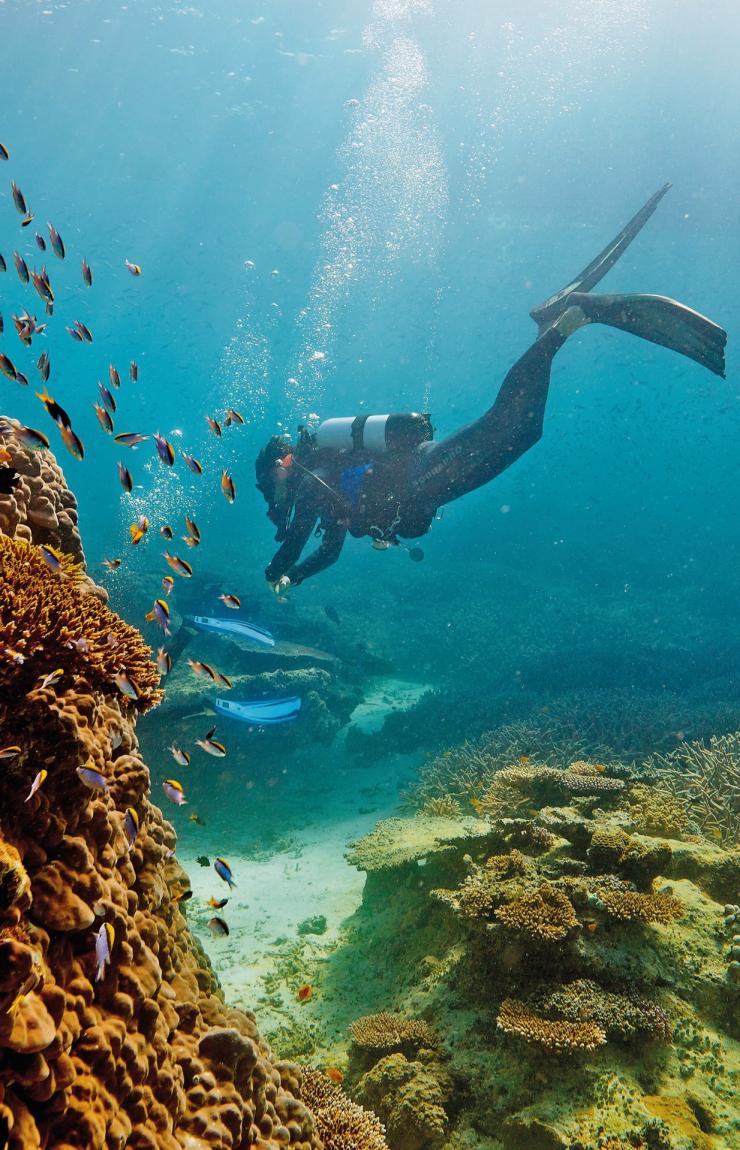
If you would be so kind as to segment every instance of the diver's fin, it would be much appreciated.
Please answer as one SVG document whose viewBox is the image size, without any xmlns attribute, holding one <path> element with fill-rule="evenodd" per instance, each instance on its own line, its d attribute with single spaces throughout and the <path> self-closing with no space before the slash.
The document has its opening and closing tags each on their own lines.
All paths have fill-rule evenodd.
<svg viewBox="0 0 740 1150">
<path fill-rule="evenodd" d="M 607 273 L 614 265 L 651 216 L 672 184 L 666 182 L 643 206 L 607 247 L 576 276 L 574 280 L 531 311 L 530 315 L 541 329 L 563 310 L 565 299 L 572 291 L 589 292 Z"/>
<path fill-rule="evenodd" d="M 581 310 L 587 322 L 601 323 L 618 328 L 675 351 L 694 360 L 721 377 L 725 377 L 725 359 L 724 352 L 727 336 L 724 329 L 706 317 L 679 302 L 663 296 L 635 294 L 617 295 L 593 295 L 572 291 L 567 304 Z"/>
</svg>

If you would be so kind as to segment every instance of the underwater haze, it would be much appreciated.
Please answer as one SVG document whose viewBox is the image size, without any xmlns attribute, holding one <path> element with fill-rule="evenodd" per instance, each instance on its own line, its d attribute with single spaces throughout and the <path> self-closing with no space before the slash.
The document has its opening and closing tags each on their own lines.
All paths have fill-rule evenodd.
<svg viewBox="0 0 740 1150">
<path fill-rule="evenodd" d="M 389 1150 L 503 1150 L 644 1146 L 659 1150 L 731 1150 L 740 1140 L 731 1076 L 739 1069 L 740 620 L 738 616 L 740 384 L 740 6 L 733 0 L 145 0 L 0 0 L 0 139 L 10 158 L 0 163 L 1 349 L 30 380 L 25 388 L 3 374 L 1 413 L 45 434 L 77 501 L 88 572 L 160 658 L 165 701 L 137 725 L 155 801 L 174 825 L 188 885 L 183 907 L 232 1004 L 254 1011 L 277 1056 L 341 1070 L 349 1093 L 384 1121 Z M 255 457 L 268 439 L 332 417 L 428 411 L 438 441 L 487 411 L 509 369 L 538 336 L 529 311 L 570 281 L 666 181 L 673 186 L 598 291 L 668 295 L 709 318 L 728 332 L 725 378 L 672 350 L 602 323 L 576 330 L 555 358 L 542 440 L 499 477 L 444 507 L 423 539 L 382 550 L 348 536 L 337 564 L 276 596 L 264 576 L 278 544 L 255 480 Z M 496 953 L 484 984 L 471 993 L 470 892 L 486 873 L 485 857 L 531 850 L 541 883 L 573 901 L 584 946 L 605 946 L 595 959 L 546 951 L 543 966 L 565 980 L 593 980 L 646 1015 L 645 996 L 672 986 L 684 952 L 696 978 L 654 1009 L 647 1046 L 673 1021 L 673 1053 L 645 1054 L 620 1030 L 614 1044 L 603 1006 L 588 1017 L 610 1051 L 597 1089 L 580 1063 L 593 1034 L 570 1062 L 521 1013 L 577 1024 L 511 970 L 538 970 L 543 934 Z M 349 1024 L 386 1009 L 426 1021 L 442 1036 L 440 1057 L 390 1044 L 417 1076 L 412 1111 L 433 1095 L 438 1112 L 415 1127 L 400 1101 L 399 1068 L 374 1061 Z M 644 835 L 613 863 L 619 893 L 665 900 L 652 919 L 637 912 L 609 951 L 602 886 L 579 903 L 573 889 L 604 858 L 587 834 Z M 553 795 L 546 775 L 494 790 L 498 770 L 569 769 L 585 762 L 599 783 Z M 499 910 L 531 896 L 531 872 L 492 865 L 505 876 L 478 940 L 509 928 Z M 52 361 L 47 388 L 85 446 L 81 461 L 64 448 L 60 421 L 38 400 L 40 352 Z M 634 813 L 660 779 L 683 814 L 664 826 Z M 52 277 L 54 314 L 15 271 L 13 251 Z M 49 327 L 27 348 L 17 341 L 12 316 L 26 309 Z M 112 435 L 99 425 L 100 381 L 115 400 Z M 21 228 L 10 181 L 20 187 L 34 218 Z M 234 720 L 217 700 L 247 704 L 248 721 Z M 64 239 L 64 261 L 52 253 L 47 220 Z M 175 449 L 174 467 L 156 452 L 155 432 Z M 237 884 L 233 891 L 212 868 L 226 858 Z M 112 437 L 126 431 L 150 437 L 131 449 Z M 193 567 L 191 575 L 166 565 L 165 550 Z M 687 906 L 692 935 L 665 899 Z M 687 1113 L 663 1104 L 695 1092 Z"/>
</svg>

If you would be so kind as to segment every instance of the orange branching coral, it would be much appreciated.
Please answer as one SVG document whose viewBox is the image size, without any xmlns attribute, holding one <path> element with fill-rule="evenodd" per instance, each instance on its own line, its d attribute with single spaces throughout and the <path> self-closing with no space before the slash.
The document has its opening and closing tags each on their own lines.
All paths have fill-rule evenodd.
<svg viewBox="0 0 740 1150">
<path fill-rule="evenodd" d="M 298 1095 L 313 1114 L 315 1129 L 325 1150 L 387 1150 L 384 1127 L 378 1118 L 370 1111 L 352 1101 L 336 1083 L 318 1069 L 303 1066 Z"/>
<path fill-rule="evenodd" d="M 549 1051 L 561 1053 L 571 1053 L 582 1050 L 593 1050 L 606 1043 L 606 1033 L 601 1027 L 591 1021 L 570 1021 L 546 1019 L 534 1012 L 524 1003 L 515 999 L 507 999 L 502 1003 L 497 1019 L 497 1025 L 500 1030 L 534 1044 L 539 1044 Z"/>
<path fill-rule="evenodd" d="M 350 1027 L 350 1034 L 355 1045 L 365 1049 L 388 1051 L 405 1047 L 413 1048 L 428 1047 L 435 1048 L 439 1040 L 433 1030 L 424 1022 L 388 1012 L 365 1016 L 352 1023 Z"/>
<path fill-rule="evenodd" d="M 0 685 L 5 698 L 23 698 L 46 674 L 62 669 L 68 681 L 78 677 L 105 694 L 120 694 L 115 678 L 123 673 L 138 693 L 136 704 L 140 711 L 146 710 L 160 701 L 159 676 L 149 648 L 138 631 L 124 622 L 95 596 L 85 593 L 79 582 L 81 571 L 71 558 L 63 557 L 60 572 L 50 568 L 40 548 L 19 538 L 13 539 L 0 534 L 0 651 L 3 655 Z"/>
<path fill-rule="evenodd" d="M 669 924 L 683 915 L 684 908 L 682 902 L 674 896 L 666 893 L 641 893 L 630 891 L 615 891 L 599 890 L 595 893 L 599 902 L 611 916 L 622 921 L 636 920 L 647 923 Z"/>
<path fill-rule="evenodd" d="M 580 925 L 573 906 L 567 896 L 549 884 L 544 884 L 536 891 L 527 893 L 513 902 L 498 908 L 495 912 L 495 916 L 502 925 L 508 929 L 537 939 L 548 940 L 562 940 L 570 930 Z"/>
</svg>

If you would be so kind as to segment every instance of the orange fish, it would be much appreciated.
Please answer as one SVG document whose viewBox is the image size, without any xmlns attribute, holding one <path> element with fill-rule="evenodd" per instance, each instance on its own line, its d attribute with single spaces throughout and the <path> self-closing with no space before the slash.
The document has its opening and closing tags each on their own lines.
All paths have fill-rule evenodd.
<svg viewBox="0 0 740 1150">
<path fill-rule="evenodd" d="M 524 765 L 530 762 L 530 757 L 527 755 L 519 755 L 518 762 L 523 765 Z"/>
<path fill-rule="evenodd" d="M 482 801 L 478 798 L 474 798 L 470 800 L 470 804 L 478 814 L 482 809 Z"/>
<path fill-rule="evenodd" d="M 236 497 L 235 485 L 233 480 L 227 470 L 222 471 L 221 486 L 222 492 L 229 503 L 233 503 Z"/>
<path fill-rule="evenodd" d="M 297 998 L 299 1002 L 305 1002 L 313 995 L 313 987 L 309 984 L 304 984 L 297 990 Z"/>
<path fill-rule="evenodd" d="M 144 516 L 140 516 L 138 521 L 130 526 L 129 530 L 131 535 L 131 541 L 132 545 L 137 545 L 148 531 L 149 527 L 149 520 Z"/>
<path fill-rule="evenodd" d="M 334 1082 L 338 1084 L 342 1083 L 344 1079 L 343 1073 L 335 1067 L 328 1067 L 325 1071 L 326 1076 L 330 1078 Z"/>
</svg>

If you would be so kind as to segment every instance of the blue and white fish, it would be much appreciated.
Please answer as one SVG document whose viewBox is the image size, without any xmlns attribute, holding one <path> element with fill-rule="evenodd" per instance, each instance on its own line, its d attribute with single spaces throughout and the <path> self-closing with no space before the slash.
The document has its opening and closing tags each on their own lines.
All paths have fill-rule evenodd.
<svg viewBox="0 0 740 1150">
<path fill-rule="evenodd" d="M 115 939 L 115 933 L 113 925 L 107 922 L 102 924 L 96 934 L 96 942 L 95 946 L 96 958 L 96 969 L 95 982 L 101 981 L 105 975 L 106 967 L 111 962 L 111 952 Z"/>
<path fill-rule="evenodd" d="M 162 788 L 166 797 L 174 804 L 179 806 L 183 805 L 187 805 L 182 785 L 176 779 L 168 779 L 163 782 Z"/>
<path fill-rule="evenodd" d="M 126 809 L 123 824 L 124 832 L 126 836 L 128 845 L 128 851 L 132 850 L 137 840 L 139 827 L 139 818 L 135 809 L 131 807 Z"/>
<path fill-rule="evenodd" d="M 109 785 L 104 775 L 96 769 L 91 767 L 77 767 L 76 772 L 82 783 L 91 789 L 99 791 L 107 794 L 109 791 Z"/>
</svg>

